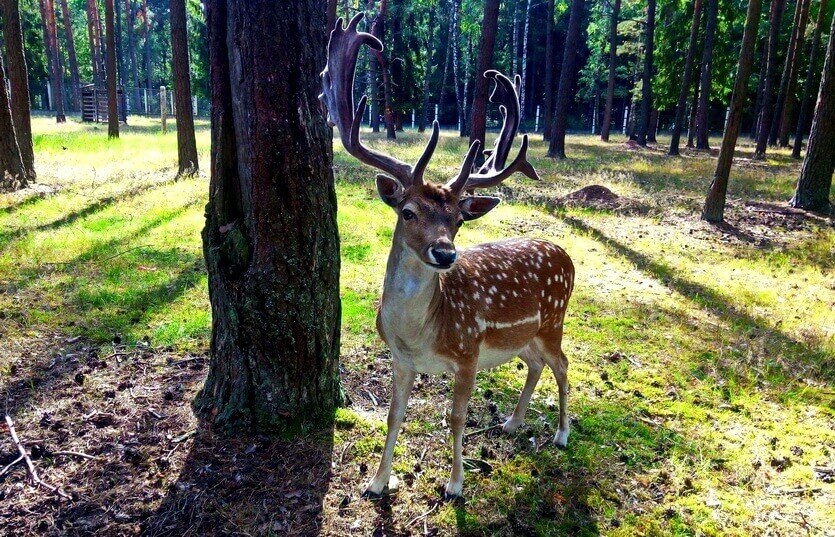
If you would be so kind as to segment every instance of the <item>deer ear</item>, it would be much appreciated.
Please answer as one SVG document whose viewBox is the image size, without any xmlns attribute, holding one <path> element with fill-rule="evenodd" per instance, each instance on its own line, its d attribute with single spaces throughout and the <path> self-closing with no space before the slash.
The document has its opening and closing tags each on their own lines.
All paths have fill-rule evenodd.
<svg viewBox="0 0 835 537">
<path fill-rule="evenodd" d="M 486 214 L 498 205 L 501 200 L 499 198 L 491 196 L 470 196 L 459 201 L 459 206 L 463 219 L 467 221 L 476 219 Z"/>
<path fill-rule="evenodd" d="M 400 182 L 395 179 L 379 173 L 376 178 L 376 183 L 377 189 L 382 201 L 391 207 L 396 207 L 403 198 L 404 189 Z"/>
</svg>

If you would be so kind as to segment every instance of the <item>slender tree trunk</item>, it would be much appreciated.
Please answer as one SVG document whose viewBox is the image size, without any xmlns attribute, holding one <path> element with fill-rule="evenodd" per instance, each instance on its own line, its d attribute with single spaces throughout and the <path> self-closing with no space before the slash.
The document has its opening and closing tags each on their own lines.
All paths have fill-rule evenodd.
<svg viewBox="0 0 835 537">
<path fill-rule="evenodd" d="M 703 219 L 712 222 L 721 222 L 723 218 L 728 180 L 735 150 L 735 146 L 741 129 L 742 116 L 746 98 L 747 87 L 753 61 L 761 10 L 761 0 L 749 0 L 745 26 L 737 73 L 731 101 L 730 113 L 724 134 L 716 169 L 705 203 L 702 214 Z"/>
<path fill-rule="evenodd" d="M 519 30 L 517 10 L 518 11 L 519 0 L 512 0 L 513 7 L 512 18 L 512 36 L 510 46 L 511 70 L 512 75 L 510 80 L 515 80 L 515 78 L 518 73 L 518 53 L 519 49 L 518 44 L 518 34 Z"/>
<path fill-rule="evenodd" d="M 520 128 L 522 132 L 526 132 L 524 125 L 526 114 L 527 77 L 528 40 L 530 16 L 531 0 L 527 0 L 523 33 L 521 76 L 521 84 L 519 89 L 520 107 Z"/>
<path fill-rule="evenodd" d="M 687 104 L 687 98 L 689 94 L 691 82 L 691 78 L 698 42 L 698 32 L 700 24 L 702 5 L 702 0 L 694 0 L 693 7 L 693 13 L 689 43 L 683 72 L 681 89 L 679 95 L 676 110 L 675 122 L 671 136 L 669 155 L 676 156 L 680 154 L 679 147 L 681 134 L 684 127 Z"/>
<path fill-rule="evenodd" d="M 609 51 L 608 80 L 606 98 L 606 102 L 601 132 L 601 139 L 604 141 L 609 141 L 613 107 L 614 94 L 617 72 L 617 60 L 618 22 L 621 5 L 621 0 L 614 0 L 609 23 Z M 700 4 L 701 0 L 695 0 Z"/>
<path fill-rule="evenodd" d="M 144 65 L 146 88 L 151 91 L 153 85 L 153 76 L 151 56 L 150 27 L 150 18 L 147 0 L 142 0 L 143 17 Z"/>
<path fill-rule="evenodd" d="M 499 0 L 485 0 L 482 30 L 475 81 L 474 94 L 471 115 L 471 123 L 470 143 L 478 140 L 483 148 L 485 144 L 486 128 L 486 109 L 487 103 L 488 81 L 484 74 L 487 70 L 491 69 L 493 65 L 494 47 L 498 23 L 499 5 Z"/>
<path fill-rule="evenodd" d="M 787 0 L 772 0 L 769 18 L 769 34 L 766 78 L 763 93 L 763 102 L 758 131 L 756 148 L 753 158 L 757 160 L 765 158 L 768 139 L 770 132 L 773 115 L 774 92 L 773 88 L 775 78 L 777 74 L 777 58 L 780 29 L 783 12 Z"/>
<path fill-rule="evenodd" d="M 547 0 L 546 19 L 546 56 L 545 61 L 544 106 L 543 137 L 547 142 L 551 137 L 551 133 L 553 114 L 553 110 L 556 92 L 555 90 L 556 74 L 555 66 L 556 56 L 556 42 L 554 16 L 555 4 L 555 0 Z"/>
<path fill-rule="evenodd" d="M 339 274 L 340 265 L 330 132 L 318 105 L 319 74 L 325 62 L 325 14 L 318 0 L 301 0 L 285 3 L 279 11 L 270 1 L 227 2 L 222 0 L 206 0 L 212 101 L 212 170 L 203 240 L 212 310 L 211 363 L 205 385 L 195 399 L 195 411 L 214 431 L 228 434 L 294 432 L 331 418 L 342 399 L 339 381 L 340 319 Z"/>
<path fill-rule="evenodd" d="M 424 132 L 428 120 L 430 95 L 429 88 L 432 72 L 434 44 L 434 28 L 438 10 L 440 5 L 440 1 L 431 9 L 428 25 L 428 36 L 425 44 L 426 66 L 424 77 L 420 114 L 418 120 L 418 132 Z"/>
<path fill-rule="evenodd" d="M 68 7 L 67 0 L 60 0 L 64 28 L 70 69 L 70 79 L 72 86 L 72 105 L 74 111 L 81 111 L 80 98 L 80 78 L 73 31 L 71 23 L 72 19 Z"/>
<path fill-rule="evenodd" d="M 135 39 L 135 13 L 132 0 L 124 0 L 127 25 L 128 55 L 130 63 L 130 69 L 131 83 L 134 89 L 134 107 L 139 108 L 139 94 L 138 90 L 139 86 L 138 64 L 136 52 Z"/>
<path fill-rule="evenodd" d="M 658 129 L 660 112 L 657 108 L 653 108 L 650 117 L 650 122 L 649 129 L 647 135 L 647 142 L 657 143 L 657 138 L 656 138 Z"/>
<path fill-rule="evenodd" d="M 638 145 L 647 146 L 648 131 L 650 127 L 650 117 L 652 112 L 653 102 L 652 82 L 653 72 L 654 39 L 656 0 L 648 0 L 647 7 L 647 23 L 645 27 L 644 66 L 643 73 L 642 96 L 640 125 L 637 138 Z"/>
<path fill-rule="evenodd" d="M 801 106 L 798 118 L 792 154 L 793 158 L 799 159 L 801 155 L 804 135 L 809 127 L 813 108 L 812 100 L 816 79 L 816 70 L 818 50 L 820 48 L 821 34 L 826 23 L 827 0 L 820 0 L 819 7 L 819 11 L 812 39 L 809 57 L 809 63 L 806 76 L 804 81 L 803 92 L 801 99 Z"/>
<path fill-rule="evenodd" d="M 800 59 L 805 38 L 806 27 L 808 22 L 811 0 L 798 0 L 802 6 L 796 35 L 791 52 L 792 60 L 787 89 L 782 102 L 782 111 L 779 124 L 778 141 L 779 147 L 787 147 L 788 143 L 794 115 L 796 100 L 797 80 L 800 67 Z"/>
<path fill-rule="evenodd" d="M 450 5 L 449 23 L 447 35 L 448 37 L 440 88 L 438 94 L 438 111 L 439 119 L 442 117 L 444 109 L 444 102 L 445 92 L 447 85 L 449 69 L 453 53 L 452 46 L 454 39 L 455 30 L 454 21 L 455 2 L 451 0 Z"/>
<path fill-rule="evenodd" d="M 170 0 L 170 20 L 173 66 L 172 64 L 175 92 L 176 122 L 177 129 L 179 174 L 192 174 L 198 171 L 198 158 L 195 137 L 192 104 L 192 99 L 187 31 L 187 18 L 185 0 Z"/>
<path fill-rule="evenodd" d="M 382 52 L 378 51 L 372 51 L 383 79 L 384 111 L 387 139 L 396 139 L 396 131 L 392 100 L 392 92 L 388 64 Z M 385 42 L 385 23 L 387 15 L 387 10 L 388 0 L 381 0 L 379 10 L 371 28 L 371 33 L 377 37 L 381 42 Z"/>
<path fill-rule="evenodd" d="M 93 78 L 93 82 L 96 86 L 100 85 L 101 81 L 99 69 L 98 53 L 98 49 L 96 45 L 96 33 L 95 19 L 93 11 L 94 0 L 87 0 L 87 20 L 88 42 L 90 50 L 90 58 Z"/>
<path fill-rule="evenodd" d="M 6 90 L 6 79 L 5 68 L 2 54 L 0 54 L 0 191 L 16 190 L 28 186 L 27 174 L 18 144 L 10 106 L 9 96 Z M 8 16 L 4 5 L 3 16 Z"/>
<path fill-rule="evenodd" d="M 377 134 L 380 130 L 379 115 L 379 106 L 380 102 L 379 95 L 379 85 L 380 71 L 378 63 L 372 57 L 370 49 L 366 49 L 368 66 L 367 73 L 368 98 L 370 103 L 370 124 L 373 132 Z M 368 0 L 366 9 L 370 32 L 373 33 L 373 23 L 376 19 L 376 15 L 374 15 L 376 0 Z"/>
<path fill-rule="evenodd" d="M 105 0 L 106 61 L 106 71 L 108 102 L 108 138 L 119 138 L 119 120 L 117 94 L 117 70 L 115 36 L 115 19 L 114 0 Z"/>
<path fill-rule="evenodd" d="M 18 0 L 0 0 L 0 13 L 3 19 L 3 33 L 8 61 L 8 76 L 11 93 L 10 109 L 15 136 L 25 173 L 22 179 L 24 187 L 27 182 L 36 180 L 31 126 L 30 99 L 26 61 L 24 52 L 22 31 Z"/>
<path fill-rule="evenodd" d="M 752 129 L 750 136 L 753 141 L 756 142 L 759 125 L 761 118 L 763 100 L 764 88 L 767 70 L 767 38 L 761 38 L 761 50 L 759 79 L 758 83 L 756 99 L 754 109 L 754 119 Z"/>
<path fill-rule="evenodd" d="M 696 113 L 696 149 L 709 150 L 709 113 L 711 86 L 713 52 L 715 41 L 718 13 L 718 0 L 706 0 L 706 23 L 700 79 L 700 96 Z"/>
<path fill-rule="evenodd" d="M 804 12 L 805 0 L 796 0 L 795 11 L 792 21 L 790 38 L 786 48 L 785 61 L 783 71 L 781 75 L 777 98 L 774 107 L 774 115 L 772 119 L 769 135 L 769 145 L 776 146 L 778 141 L 786 100 L 789 94 L 789 87 L 795 62 L 794 54 L 802 19 Z"/>
<path fill-rule="evenodd" d="M 460 0 L 453 0 L 452 12 L 453 20 L 453 28 L 452 41 L 450 45 L 452 53 L 453 80 L 454 84 L 458 117 L 458 129 L 460 134 L 464 129 L 464 124 L 466 121 L 464 114 L 463 93 L 460 83 L 459 71 L 460 69 L 460 59 L 459 55 L 460 49 Z"/>
<path fill-rule="evenodd" d="M 549 146 L 548 157 L 563 159 L 567 158 L 565 151 L 565 139 L 567 127 L 567 119 L 571 95 L 571 90 L 576 74 L 576 58 L 580 43 L 581 21 L 586 0 L 573 0 L 570 10 L 569 20 L 565 43 L 553 121 L 554 126 Z"/>
<path fill-rule="evenodd" d="M 642 72 L 640 68 L 641 62 L 636 59 L 633 77 L 633 91 L 631 92 L 629 116 L 628 131 L 627 133 L 630 140 L 637 140 L 637 124 L 638 110 L 637 112 L 638 102 L 635 95 L 638 82 Z"/>
<path fill-rule="evenodd" d="M 50 82 L 54 103 L 57 123 L 62 123 L 66 121 L 66 117 L 64 112 L 63 85 L 63 75 L 60 62 L 60 47 L 57 38 L 57 25 L 53 0 L 41 0 L 41 7 L 47 31 L 47 36 L 49 43 L 47 50 L 50 56 L 49 67 L 50 65 Z"/>
<path fill-rule="evenodd" d="M 124 60 L 122 37 L 122 25 L 121 0 L 114 0 L 116 35 L 116 51 L 117 69 L 119 84 L 124 87 L 126 84 L 126 72 Z"/>
<path fill-rule="evenodd" d="M 695 148 L 696 115 L 699 99 L 699 84 L 694 84 L 690 113 L 690 119 L 688 127 L 688 140 L 686 146 L 688 148 Z"/>
<path fill-rule="evenodd" d="M 835 15 L 833 13 L 827 50 L 817 102 L 806 154 L 801 170 L 795 193 L 789 204 L 794 207 L 828 213 L 832 207 L 829 197 L 835 165 L 835 96 Z"/>
<path fill-rule="evenodd" d="M 462 109 L 463 115 L 463 119 L 459 135 L 461 137 L 468 137 L 470 133 L 470 127 L 469 120 L 470 116 L 468 107 L 469 85 L 471 70 L 471 59 L 473 54 L 472 47 L 472 39 L 468 36 L 467 46 L 464 51 L 463 84 L 463 105 Z"/>
</svg>

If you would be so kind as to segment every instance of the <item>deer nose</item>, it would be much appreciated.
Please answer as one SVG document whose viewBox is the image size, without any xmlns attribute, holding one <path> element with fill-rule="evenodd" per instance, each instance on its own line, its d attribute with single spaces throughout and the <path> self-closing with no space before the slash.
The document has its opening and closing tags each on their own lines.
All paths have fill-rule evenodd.
<svg viewBox="0 0 835 537">
<path fill-rule="evenodd" d="M 430 256 L 436 264 L 446 266 L 451 265 L 455 262 L 457 255 L 455 248 L 451 243 L 442 243 L 431 246 L 429 250 Z"/>
</svg>

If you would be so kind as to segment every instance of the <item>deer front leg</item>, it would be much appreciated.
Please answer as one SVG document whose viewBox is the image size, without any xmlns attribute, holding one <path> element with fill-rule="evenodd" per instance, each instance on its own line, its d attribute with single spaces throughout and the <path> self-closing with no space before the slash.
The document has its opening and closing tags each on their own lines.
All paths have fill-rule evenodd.
<svg viewBox="0 0 835 537">
<path fill-rule="evenodd" d="M 475 367 L 471 369 L 461 369 L 456 374 L 450 423 L 453 440 L 453 461 L 450 479 L 445 489 L 445 499 L 454 499 L 461 496 L 464 478 L 463 457 L 463 437 L 467 416 L 467 407 L 474 387 L 475 377 Z"/>
<path fill-rule="evenodd" d="M 376 474 L 365 490 L 362 496 L 373 496 L 382 494 L 389 483 L 391 474 L 393 454 L 398 434 L 404 418 L 408 400 L 415 378 L 415 372 L 402 364 L 395 358 L 392 365 L 393 371 L 393 380 L 392 397 L 387 422 L 387 432 L 385 444 L 380 464 Z M 392 483 L 390 490 L 396 488 L 396 483 Z"/>
</svg>

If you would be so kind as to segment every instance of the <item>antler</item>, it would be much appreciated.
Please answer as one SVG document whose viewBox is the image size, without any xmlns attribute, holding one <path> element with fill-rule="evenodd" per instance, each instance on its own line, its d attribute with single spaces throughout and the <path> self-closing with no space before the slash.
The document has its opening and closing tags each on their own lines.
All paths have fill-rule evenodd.
<svg viewBox="0 0 835 537">
<path fill-rule="evenodd" d="M 488 101 L 500 104 L 500 110 L 503 116 L 503 124 L 493 150 L 483 152 L 488 158 L 476 172 L 463 166 L 460 175 L 447 184 L 456 192 L 496 186 L 515 172 L 520 172 L 534 180 L 541 180 L 536 171 L 527 160 L 528 137 L 524 134 L 519 152 L 510 165 L 505 167 L 514 139 L 518 131 L 520 120 L 520 108 L 518 90 L 522 79 L 517 75 L 516 85 L 506 76 L 495 70 L 489 70 L 484 73 L 485 77 L 493 79 L 496 83 Z"/>
<path fill-rule="evenodd" d="M 353 86 L 359 49 L 363 44 L 376 51 L 383 51 L 383 46 L 379 39 L 369 33 L 357 31 L 357 26 L 364 16 L 361 11 L 351 19 L 347 27 L 343 26 L 343 18 L 338 19 L 330 35 L 327 65 L 321 74 L 323 87 L 323 91 L 319 98 L 328 117 L 329 124 L 338 128 L 342 143 L 347 152 L 362 162 L 379 169 L 397 179 L 404 188 L 423 181 L 423 174 L 436 146 L 439 134 L 439 127 L 436 120 L 433 125 L 433 132 L 423 154 L 414 167 L 391 156 L 380 153 L 364 146 L 360 140 L 360 125 L 366 109 L 366 95 L 361 98 L 358 106 L 354 109 Z"/>
</svg>

